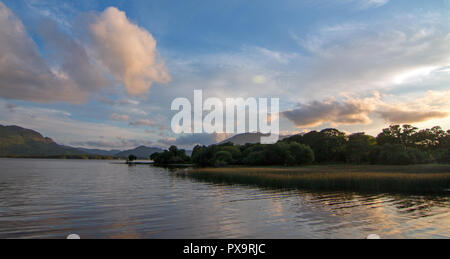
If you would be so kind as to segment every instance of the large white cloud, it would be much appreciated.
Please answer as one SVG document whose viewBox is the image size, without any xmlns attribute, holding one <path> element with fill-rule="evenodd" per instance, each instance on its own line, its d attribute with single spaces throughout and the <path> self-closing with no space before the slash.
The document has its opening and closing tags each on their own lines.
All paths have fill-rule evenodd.
<svg viewBox="0 0 450 259">
<path fill-rule="evenodd" d="M 89 28 L 92 39 L 93 47 L 100 61 L 108 68 L 115 78 L 125 86 L 127 92 L 132 95 L 138 95 L 146 92 L 154 82 L 161 83 L 166 83 L 170 81 L 170 77 L 161 58 L 156 48 L 156 41 L 148 31 L 130 22 L 125 13 L 111 6 L 96 18 Z"/>
<path fill-rule="evenodd" d="M 5 98 L 18 99 L 41 102 L 47 102 L 53 100 L 76 102 L 85 99 L 87 95 L 76 81 L 72 79 L 62 70 L 50 67 L 43 59 L 38 50 L 37 46 L 34 42 L 28 35 L 23 23 L 0 1 L 0 96 Z"/>
<path fill-rule="evenodd" d="M 42 39 L 43 45 L 39 47 L 29 35 L 23 23 L 0 1 L 0 97 L 11 99 L 17 99 L 36 102 L 51 102 L 60 101 L 74 103 L 81 103 L 87 101 L 92 94 L 103 90 L 108 86 L 115 86 L 109 78 L 113 78 L 124 86 L 127 93 L 134 95 L 142 94 L 146 92 L 154 82 L 165 83 L 169 81 L 170 77 L 156 48 L 156 42 L 149 32 L 130 22 L 124 13 L 115 8 L 109 8 L 83 25 L 89 27 L 79 30 L 89 34 L 93 41 L 86 41 L 83 35 L 78 39 L 68 32 L 63 32 L 53 20 L 45 18 L 36 26 L 38 35 Z M 45 56 L 41 53 L 40 48 L 46 51 Z"/>
</svg>

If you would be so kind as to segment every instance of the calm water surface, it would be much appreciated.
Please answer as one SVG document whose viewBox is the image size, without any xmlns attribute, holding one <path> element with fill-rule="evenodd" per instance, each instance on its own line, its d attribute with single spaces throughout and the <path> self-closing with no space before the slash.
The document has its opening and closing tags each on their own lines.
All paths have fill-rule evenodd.
<svg viewBox="0 0 450 259">
<path fill-rule="evenodd" d="M 0 159 L 0 238 L 63 238 L 74 232 L 85 238 L 363 238 L 375 232 L 385 238 L 450 238 L 450 196 L 433 197 L 393 195 L 389 194 L 368 195 L 340 192 L 285 191 L 264 189 L 253 187 L 210 184 L 180 177 L 165 169 L 143 166 L 130 167 L 105 161 L 33 160 Z"/>
</svg>

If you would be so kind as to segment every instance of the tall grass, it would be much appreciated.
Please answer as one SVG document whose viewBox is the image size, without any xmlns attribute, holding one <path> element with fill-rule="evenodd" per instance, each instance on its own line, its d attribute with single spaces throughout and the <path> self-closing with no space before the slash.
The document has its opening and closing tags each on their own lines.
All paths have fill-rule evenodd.
<svg viewBox="0 0 450 259">
<path fill-rule="evenodd" d="M 446 193 L 450 188 L 450 165 L 416 165 L 414 166 L 317 166 L 297 168 L 218 168 L 192 169 L 186 173 L 187 176 L 198 180 L 219 183 L 253 185 L 264 187 L 290 189 L 295 188 L 302 189 L 325 190 L 339 190 L 373 192 L 429 193 Z"/>
</svg>

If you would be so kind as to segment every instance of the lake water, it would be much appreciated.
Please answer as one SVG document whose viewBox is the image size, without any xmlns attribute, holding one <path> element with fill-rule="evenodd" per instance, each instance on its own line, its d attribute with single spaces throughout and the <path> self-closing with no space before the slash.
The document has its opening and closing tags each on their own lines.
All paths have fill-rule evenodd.
<svg viewBox="0 0 450 259">
<path fill-rule="evenodd" d="M 64 238 L 73 232 L 84 238 L 362 238 L 374 233 L 386 238 L 450 238 L 450 196 L 433 197 L 393 195 L 387 194 L 368 195 L 340 192 L 284 191 L 242 186 L 220 185 L 201 182 L 181 177 L 165 169 L 148 166 L 130 166 L 115 164 L 104 161 L 0 159 L 0 238 Z"/>
</svg>

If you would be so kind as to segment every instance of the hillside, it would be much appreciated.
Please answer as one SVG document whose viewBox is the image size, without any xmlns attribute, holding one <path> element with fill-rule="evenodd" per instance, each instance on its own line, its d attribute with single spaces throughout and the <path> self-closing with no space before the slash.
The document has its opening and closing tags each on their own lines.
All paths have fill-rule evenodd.
<svg viewBox="0 0 450 259">
<path fill-rule="evenodd" d="M 127 158 L 129 155 L 133 155 L 139 158 L 140 159 L 148 159 L 152 154 L 162 152 L 163 150 L 159 148 L 151 147 L 141 146 L 134 149 L 120 152 L 115 155 L 115 157 L 123 158 Z"/>
<path fill-rule="evenodd" d="M 75 148 L 85 153 L 92 155 L 109 156 L 114 156 L 120 152 L 123 152 L 120 150 L 107 150 L 95 149 L 79 148 Z"/>
<path fill-rule="evenodd" d="M 59 145 L 49 138 L 43 136 L 38 132 L 16 126 L 4 126 L 0 125 L 0 156 L 4 157 L 7 156 L 48 156 L 71 155 L 84 155 L 85 153 L 76 149 Z"/>
<path fill-rule="evenodd" d="M 230 138 L 229 138 L 219 144 L 231 142 L 232 143 L 235 145 L 255 144 L 260 143 L 261 141 L 261 137 L 266 136 L 268 136 L 268 134 L 256 133 L 246 133 L 242 134 L 236 135 Z M 280 137 L 279 141 L 287 137 L 286 136 L 280 136 Z"/>
</svg>

